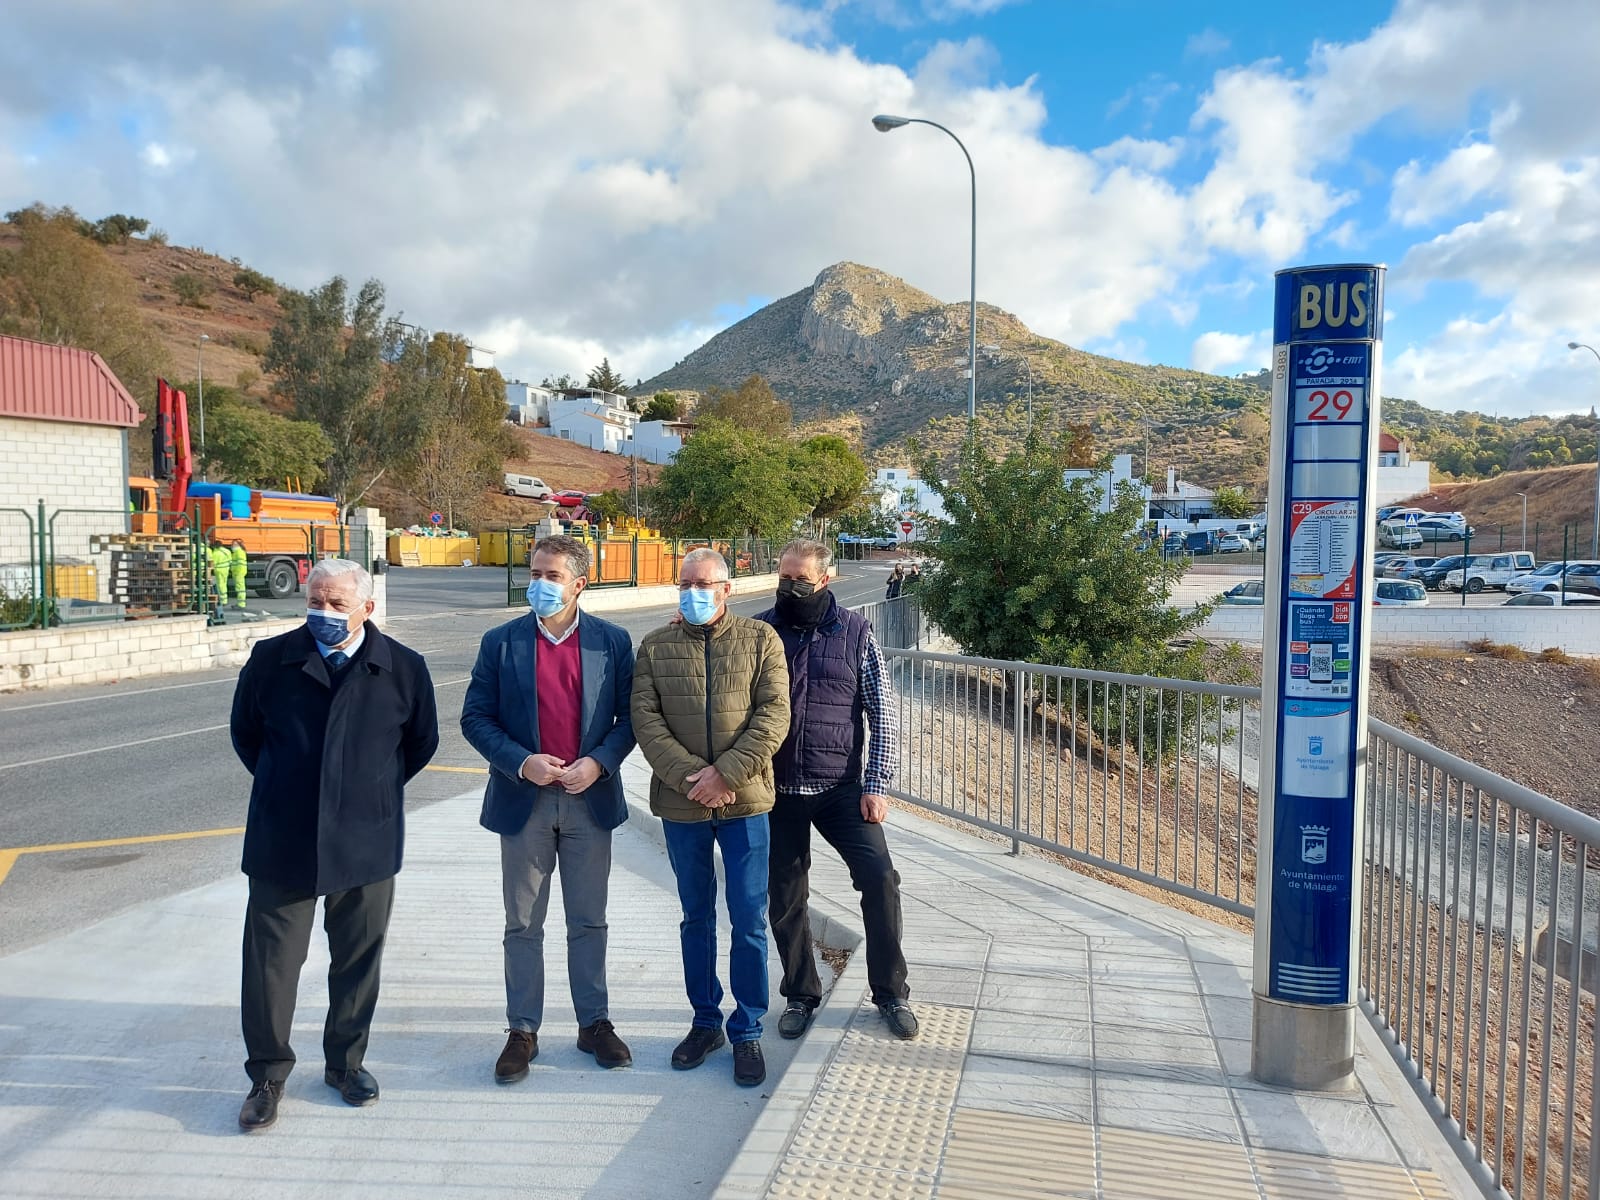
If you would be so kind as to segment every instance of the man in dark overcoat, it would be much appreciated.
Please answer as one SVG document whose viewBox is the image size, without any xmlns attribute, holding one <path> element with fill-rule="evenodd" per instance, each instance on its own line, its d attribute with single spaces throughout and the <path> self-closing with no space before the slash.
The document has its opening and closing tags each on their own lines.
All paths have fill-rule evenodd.
<svg viewBox="0 0 1600 1200">
<path fill-rule="evenodd" d="M 422 656 L 386 636 L 368 618 L 374 609 L 371 576 L 355 562 L 327 558 L 314 566 L 309 579 L 306 625 L 255 645 L 236 686 L 231 718 L 231 741 L 253 780 L 243 851 L 249 894 L 244 930 L 241 1012 L 251 1090 L 240 1111 L 239 1126 L 251 1131 L 273 1125 L 286 1079 L 296 1060 L 289 1043 L 300 971 L 305 960 L 319 896 L 330 950 L 329 1007 L 324 1030 L 325 1081 L 350 1105 L 367 1105 L 378 1099 L 378 1083 L 362 1064 L 378 995 L 381 957 L 403 850 L 403 786 L 429 762 L 439 744 L 434 689 Z"/>
</svg>

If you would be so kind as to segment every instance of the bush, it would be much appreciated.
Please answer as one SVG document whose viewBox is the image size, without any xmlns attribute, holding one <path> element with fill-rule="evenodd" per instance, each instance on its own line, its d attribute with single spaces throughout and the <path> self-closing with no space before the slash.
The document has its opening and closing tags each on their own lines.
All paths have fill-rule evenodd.
<svg viewBox="0 0 1600 1200">
<path fill-rule="evenodd" d="M 208 307 L 204 302 L 211 289 L 210 281 L 203 275 L 185 272 L 176 276 L 174 280 L 174 288 L 181 305 L 198 308 Z"/>
<path fill-rule="evenodd" d="M 258 294 L 276 295 L 278 284 L 268 276 L 249 267 L 243 267 L 233 275 L 233 284 L 244 293 L 248 301 L 253 302 Z"/>
<path fill-rule="evenodd" d="M 153 245 L 162 246 L 168 245 L 169 239 L 169 235 L 164 229 L 158 228 L 152 228 L 148 233 L 146 237 L 146 241 Z"/>
</svg>

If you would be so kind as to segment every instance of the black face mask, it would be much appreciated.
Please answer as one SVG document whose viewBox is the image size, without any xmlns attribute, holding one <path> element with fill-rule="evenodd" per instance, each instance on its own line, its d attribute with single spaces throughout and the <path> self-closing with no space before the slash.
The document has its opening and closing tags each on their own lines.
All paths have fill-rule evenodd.
<svg viewBox="0 0 1600 1200">
<path fill-rule="evenodd" d="M 784 623 L 803 628 L 815 628 L 827 612 L 830 597 L 826 589 L 818 590 L 814 584 L 804 580 L 780 579 L 777 585 L 775 608 L 776 614 Z"/>
</svg>

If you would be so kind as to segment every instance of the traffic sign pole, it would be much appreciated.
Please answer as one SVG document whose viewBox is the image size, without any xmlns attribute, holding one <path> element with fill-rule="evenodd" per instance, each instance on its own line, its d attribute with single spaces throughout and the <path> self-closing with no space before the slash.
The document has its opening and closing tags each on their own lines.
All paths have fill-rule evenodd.
<svg viewBox="0 0 1600 1200">
<path fill-rule="evenodd" d="M 1370 611 L 1374 586 L 1370 564 L 1378 438 L 1384 267 L 1355 265 L 1297 268 L 1276 275 L 1260 760 L 1253 1005 L 1252 1074 L 1264 1083 L 1295 1088 L 1345 1089 L 1353 1086 L 1357 972 L 1362 890 L 1362 849 Z"/>
</svg>

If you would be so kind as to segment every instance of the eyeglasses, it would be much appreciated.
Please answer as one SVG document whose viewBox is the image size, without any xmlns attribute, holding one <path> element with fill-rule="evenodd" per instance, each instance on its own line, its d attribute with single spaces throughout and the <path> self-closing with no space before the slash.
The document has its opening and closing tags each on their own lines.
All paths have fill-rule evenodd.
<svg viewBox="0 0 1600 1200">
<path fill-rule="evenodd" d="M 714 589 L 727 580 L 685 580 L 678 583 L 679 592 L 692 589 L 696 589 L 704 591 Z"/>
</svg>

